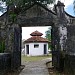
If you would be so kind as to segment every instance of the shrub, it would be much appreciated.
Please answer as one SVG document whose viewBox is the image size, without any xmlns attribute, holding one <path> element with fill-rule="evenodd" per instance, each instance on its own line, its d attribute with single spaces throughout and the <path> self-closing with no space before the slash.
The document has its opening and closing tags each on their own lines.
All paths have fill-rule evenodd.
<svg viewBox="0 0 75 75">
<path fill-rule="evenodd" d="M 6 42 L 2 41 L 0 43 L 0 53 L 3 53 L 5 49 L 5 43 Z"/>
</svg>

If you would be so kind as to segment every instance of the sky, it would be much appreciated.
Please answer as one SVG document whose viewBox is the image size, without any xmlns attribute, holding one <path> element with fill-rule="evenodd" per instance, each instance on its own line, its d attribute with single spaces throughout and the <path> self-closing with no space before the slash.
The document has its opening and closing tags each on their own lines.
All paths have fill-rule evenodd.
<svg viewBox="0 0 75 75">
<path fill-rule="evenodd" d="M 75 16 L 73 8 L 73 1 L 75 0 L 65 0 L 65 4 L 64 2 L 65 6 L 65 11 L 70 14 L 70 15 Z"/>
<path fill-rule="evenodd" d="M 30 36 L 31 38 L 30 34 L 35 31 L 37 30 L 38 31 L 44 34 L 43 35 L 42 37 L 45 37 L 45 33 L 48 29 L 50 26 L 43 26 L 41 27 L 22 27 L 22 39 L 26 39 L 25 40 L 29 38 Z"/>
</svg>

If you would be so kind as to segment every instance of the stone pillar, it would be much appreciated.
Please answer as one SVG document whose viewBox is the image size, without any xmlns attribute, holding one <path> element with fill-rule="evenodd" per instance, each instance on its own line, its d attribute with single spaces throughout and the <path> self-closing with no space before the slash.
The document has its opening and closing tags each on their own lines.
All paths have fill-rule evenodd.
<svg viewBox="0 0 75 75">
<path fill-rule="evenodd" d="M 11 69 L 13 70 L 18 69 L 21 65 L 21 27 L 18 27 L 20 26 L 16 24 L 12 25 L 15 26 L 13 28 L 14 32 L 13 41 L 13 46 L 12 44 L 13 49 L 11 53 Z"/>
<path fill-rule="evenodd" d="M 53 37 L 54 45 L 53 44 L 54 48 L 52 55 L 53 57 L 52 56 L 53 60 L 52 63 L 53 61 L 53 66 L 55 67 L 60 71 L 62 71 L 64 66 L 63 52 L 61 51 L 63 51 L 65 47 L 64 48 L 67 37 L 67 30 L 66 26 L 67 22 L 65 16 L 64 8 L 64 4 L 59 1 L 58 2 L 56 6 L 55 4 L 55 9 L 57 16 L 57 21 L 55 26 L 53 30 L 54 39 Z"/>
<path fill-rule="evenodd" d="M 65 16 L 64 7 L 65 5 L 59 1 L 58 2 L 56 6 L 55 4 L 55 10 L 57 14 L 57 23 L 59 32 L 60 42 L 61 50 L 60 48 L 61 51 L 65 50 L 65 45 L 67 37 L 67 20 Z"/>
<path fill-rule="evenodd" d="M 7 36 L 5 37 L 7 37 L 5 41 L 6 43 L 6 48 L 5 52 L 8 53 L 12 54 L 11 55 L 11 70 L 13 70 L 18 69 L 21 65 L 21 37 L 22 39 L 21 34 L 22 30 L 21 32 L 21 27 L 19 25 L 15 24 L 10 24 L 12 25 L 8 25 L 8 27 L 6 31 L 7 35 L 6 33 Z"/>
<path fill-rule="evenodd" d="M 60 41 L 59 32 L 59 28 L 55 26 L 52 26 L 52 65 L 57 68 L 59 68 L 59 64 L 60 60 L 59 61 L 60 55 L 59 56 L 60 49 Z"/>
</svg>

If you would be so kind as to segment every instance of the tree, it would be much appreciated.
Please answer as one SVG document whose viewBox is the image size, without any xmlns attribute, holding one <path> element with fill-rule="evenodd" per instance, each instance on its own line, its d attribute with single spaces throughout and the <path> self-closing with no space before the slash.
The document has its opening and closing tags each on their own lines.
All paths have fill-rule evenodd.
<svg viewBox="0 0 75 75">
<path fill-rule="evenodd" d="M 5 41 L 2 39 L 1 38 L 0 45 L 0 53 L 3 53 L 5 49 Z"/>
<path fill-rule="evenodd" d="M 0 14 L 4 13 L 5 11 L 6 13 L 6 3 L 1 1 L 0 2 Z"/>
<path fill-rule="evenodd" d="M 51 4 L 55 2 L 55 0 L 1 0 L 4 1 L 8 4 L 13 4 L 20 7 L 27 5 L 31 5 L 32 3 L 37 2 L 44 4 Z"/>
<path fill-rule="evenodd" d="M 20 11 L 22 11 L 27 8 L 31 5 L 36 2 L 38 2 L 46 6 L 48 5 L 46 4 L 51 4 L 55 2 L 57 0 L 2 0 L 4 3 L 5 1 L 8 8 L 7 10 L 10 9 L 9 13 L 9 14 L 11 18 L 9 19 L 13 22 L 17 21 L 16 20 L 16 17 Z M 9 7 L 10 5 L 10 8 Z"/>
<path fill-rule="evenodd" d="M 45 35 L 46 39 L 48 39 L 49 41 L 50 42 L 51 42 L 51 28 L 50 26 L 46 32 L 45 31 L 46 37 Z M 51 46 L 49 42 L 48 47 L 50 50 Z"/>
</svg>

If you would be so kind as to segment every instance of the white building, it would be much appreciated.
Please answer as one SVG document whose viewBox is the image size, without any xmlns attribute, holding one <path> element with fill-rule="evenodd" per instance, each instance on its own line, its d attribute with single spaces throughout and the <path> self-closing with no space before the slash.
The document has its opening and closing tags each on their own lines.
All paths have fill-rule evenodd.
<svg viewBox="0 0 75 75">
<path fill-rule="evenodd" d="M 48 40 L 45 38 L 41 37 L 43 34 L 37 31 L 34 32 L 33 31 L 30 35 L 32 36 L 31 37 L 24 41 L 25 45 L 25 49 L 24 54 L 30 56 L 35 56 L 44 55 L 48 54 Z"/>
</svg>

